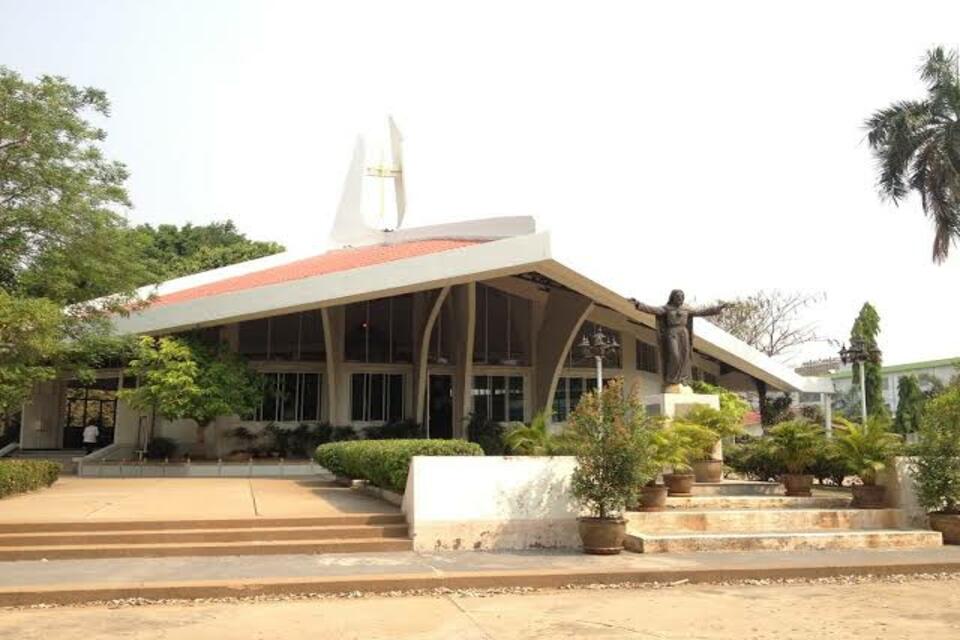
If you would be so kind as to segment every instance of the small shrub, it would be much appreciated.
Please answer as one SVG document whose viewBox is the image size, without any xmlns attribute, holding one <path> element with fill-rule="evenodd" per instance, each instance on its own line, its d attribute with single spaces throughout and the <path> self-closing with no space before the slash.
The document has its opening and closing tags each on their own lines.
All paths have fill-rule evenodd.
<svg viewBox="0 0 960 640">
<path fill-rule="evenodd" d="M 507 446 L 504 440 L 505 428 L 502 423 L 491 421 L 477 414 L 471 414 L 467 427 L 467 437 L 468 441 L 478 444 L 487 456 L 501 456 L 507 452 Z"/>
<path fill-rule="evenodd" d="M 653 433 L 656 423 L 645 415 L 642 406 L 636 396 L 623 394 L 623 380 L 618 378 L 611 382 L 599 393 L 595 391 L 584 395 L 568 421 L 568 428 L 574 434 L 573 439 L 577 444 L 577 465 L 572 478 L 572 493 L 593 517 L 604 518 L 619 517 L 628 504 L 633 504 L 643 485 L 655 477 L 658 471 L 656 458 L 651 454 Z"/>
<path fill-rule="evenodd" d="M 762 481 L 776 481 L 785 472 L 785 468 L 774 447 L 771 438 L 766 437 L 746 437 L 736 444 L 724 448 L 724 460 L 726 465 L 736 473 L 748 479 Z"/>
<path fill-rule="evenodd" d="M 879 416 L 869 417 L 865 425 L 854 425 L 842 430 L 838 430 L 835 441 L 837 451 L 850 472 L 858 476 L 864 485 L 875 485 L 878 472 L 884 470 L 890 460 L 902 451 L 901 437 L 889 431 L 889 420 Z"/>
<path fill-rule="evenodd" d="M 809 472 L 815 477 L 820 484 L 824 484 L 828 481 L 835 486 L 842 486 L 846 476 L 850 473 L 847 463 L 841 455 L 837 448 L 835 439 L 827 441 L 819 451 L 815 459 L 809 468 Z"/>
<path fill-rule="evenodd" d="M 0 461 L 0 498 L 41 488 L 50 486 L 58 479 L 61 469 L 60 465 L 52 461 L 42 460 L 9 459 Z"/>
<path fill-rule="evenodd" d="M 922 417 L 919 442 L 916 448 L 916 477 L 919 503 L 930 512 L 960 513 L 960 388 L 954 388 L 929 401 Z"/>
<path fill-rule="evenodd" d="M 354 479 L 364 479 L 379 487 L 399 493 L 404 493 L 411 459 L 416 456 L 482 456 L 484 451 L 478 444 L 459 440 L 436 440 L 415 439 L 411 440 L 371 440 L 328 443 L 318 446 L 315 455 L 316 461 L 323 467 L 338 476 Z"/>
<path fill-rule="evenodd" d="M 177 445 L 176 441 L 170 438 L 157 436 L 150 439 L 146 447 L 145 454 L 146 458 L 151 460 L 164 459 L 168 459 L 174 457 L 177 449 Z"/>
<path fill-rule="evenodd" d="M 818 452 L 826 445 L 822 427 L 799 419 L 780 423 L 773 427 L 769 432 L 774 451 L 789 474 L 805 474 L 816 459 Z"/>
<path fill-rule="evenodd" d="M 364 438 L 371 440 L 402 439 L 420 439 L 425 437 L 425 431 L 422 425 L 411 419 L 406 419 L 401 421 L 389 423 L 381 426 L 375 426 L 366 428 L 364 432 Z"/>
</svg>

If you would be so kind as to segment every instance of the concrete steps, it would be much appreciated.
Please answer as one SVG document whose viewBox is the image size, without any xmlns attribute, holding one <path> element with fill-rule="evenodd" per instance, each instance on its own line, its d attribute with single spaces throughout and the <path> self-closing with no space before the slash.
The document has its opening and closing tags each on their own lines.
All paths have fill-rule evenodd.
<svg viewBox="0 0 960 640">
<path fill-rule="evenodd" d="M 718 532 L 730 533 L 764 531 L 893 529 L 897 527 L 898 511 L 893 509 L 797 509 L 763 509 L 702 511 L 684 510 L 630 513 L 628 517 L 628 530 L 651 534 L 713 533 Z"/>
<path fill-rule="evenodd" d="M 940 532 L 917 530 L 879 529 L 866 531 L 861 530 L 849 531 L 758 531 L 746 533 L 729 532 L 717 533 L 689 533 L 628 535 L 625 545 L 628 550 L 641 553 L 669 553 L 751 551 L 798 551 L 821 550 L 888 549 L 912 549 L 940 547 L 943 543 Z"/>
<path fill-rule="evenodd" d="M 626 549 L 637 552 L 656 553 L 889 549 L 920 549 L 942 546 L 942 537 L 938 532 L 900 528 L 903 516 L 897 509 L 851 509 L 849 495 L 819 495 L 811 497 L 787 497 L 778 483 L 726 481 L 719 483 L 695 483 L 692 497 L 668 497 L 665 511 L 628 513 Z"/>
<path fill-rule="evenodd" d="M 668 497 L 666 504 L 667 510 L 694 510 L 701 511 L 730 509 L 734 510 L 761 509 L 842 509 L 850 506 L 851 498 L 847 496 L 832 496 L 796 497 L 760 495 L 756 496 L 744 495 L 721 496 L 715 495 L 706 496 L 678 497 Z"/>
<path fill-rule="evenodd" d="M 121 521 L 87 522 L 6 523 L 0 526 L 0 561 L 138 557 L 265 555 L 274 554 L 359 553 L 412 550 L 412 545 L 403 515 L 395 513 L 384 513 L 308 518 L 283 518 L 125 522 Z"/>
</svg>

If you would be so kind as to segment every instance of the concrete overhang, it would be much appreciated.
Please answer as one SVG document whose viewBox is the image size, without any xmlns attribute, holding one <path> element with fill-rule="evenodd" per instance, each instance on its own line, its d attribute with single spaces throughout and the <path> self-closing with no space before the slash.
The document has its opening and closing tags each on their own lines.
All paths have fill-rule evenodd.
<svg viewBox="0 0 960 640">
<path fill-rule="evenodd" d="M 538 272 L 556 282 L 620 313 L 632 320 L 649 327 L 655 327 L 655 318 L 635 309 L 628 299 L 554 260 L 551 254 L 549 233 L 540 232 L 495 239 L 426 255 L 194 299 L 181 303 L 155 305 L 114 320 L 115 331 L 122 334 L 162 334 L 273 315 L 340 305 L 371 298 L 389 296 L 530 272 Z M 834 387 L 831 379 L 801 376 L 710 323 L 698 318 L 695 322 L 695 349 L 782 391 L 833 393 Z M 229 277 L 281 265 L 293 259 L 287 253 L 161 284 L 152 290 L 165 294 Z M 411 239 L 428 236 L 411 234 Z"/>
</svg>

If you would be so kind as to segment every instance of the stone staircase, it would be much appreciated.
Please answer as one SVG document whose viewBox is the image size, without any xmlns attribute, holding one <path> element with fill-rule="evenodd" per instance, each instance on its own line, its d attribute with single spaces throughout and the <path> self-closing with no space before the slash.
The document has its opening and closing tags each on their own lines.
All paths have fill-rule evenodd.
<svg viewBox="0 0 960 640">
<path fill-rule="evenodd" d="M 692 497 L 668 497 L 666 510 L 661 512 L 628 512 L 626 549 L 646 553 L 731 551 L 865 549 L 894 549 L 939 547 L 942 543 L 941 534 L 933 531 L 902 528 L 902 515 L 895 509 L 850 509 L 850 497 L 819 494 L 809 498 L 783 496 L 781 485 L 775 483 L 724 482 L 709 484 L 695 484 Z"/>
<path fill-rule="evenodd" d="M 367 513 L 307 518 L 264 518 L 221 520 L 60 522 L 0 523 L 0 561 L 133 557 L 207 556 L 339 553 L 361 553 L 412 550 L 404 515 L 397 513 Z"/>
</svg>

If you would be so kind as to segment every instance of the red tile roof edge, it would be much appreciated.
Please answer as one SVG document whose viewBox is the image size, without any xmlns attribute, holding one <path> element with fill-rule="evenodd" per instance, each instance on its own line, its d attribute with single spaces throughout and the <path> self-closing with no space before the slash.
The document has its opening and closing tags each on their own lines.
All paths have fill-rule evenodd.
<svg viewBox="0 0 960 640">
<path fill-rule="evenodd" d="M 241 275 L 227 277 L 221 280 L 161 295 L 153 300 L 150 307 L 178 304 L 203 298 L 231 293 L 323 275 L 383 264 L 475 245 L 485 241 L 471 240 L 431 239 L 402 243 L 377 245 L 353 248 L 337 249 L 315 256 L 300 259 L 284 264 Z"/>
</svg>

